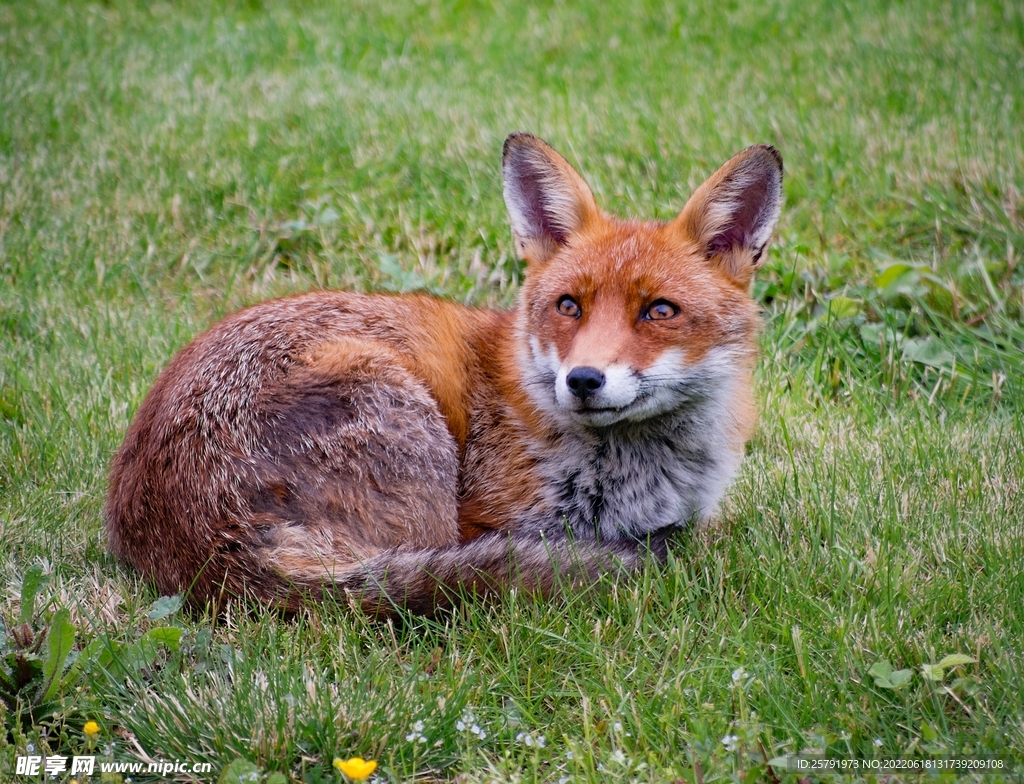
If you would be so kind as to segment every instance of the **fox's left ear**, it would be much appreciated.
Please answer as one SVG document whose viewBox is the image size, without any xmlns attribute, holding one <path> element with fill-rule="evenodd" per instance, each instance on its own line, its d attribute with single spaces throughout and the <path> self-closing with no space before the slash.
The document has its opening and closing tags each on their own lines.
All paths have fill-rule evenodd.
<svg viewBox="0 0 1024 784">
<path fill-rule="evenodd" d="M 710 262 L 720 267 L 743 285 L 748 283 L 753 273 L 765 260 L 765 251 L 779 216 L 782 200 L 783 164 L 781 154 L 771 145 L 755 145 L 734 156 L 697 189 L 673 223 L 687 238 L 694 243 Z"/>
</svg>

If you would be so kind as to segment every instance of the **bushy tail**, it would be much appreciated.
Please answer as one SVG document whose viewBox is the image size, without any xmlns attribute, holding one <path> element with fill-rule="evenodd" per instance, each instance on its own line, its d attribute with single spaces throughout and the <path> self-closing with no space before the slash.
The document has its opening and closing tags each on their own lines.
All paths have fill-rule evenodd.
<svg viewBox="0 0 1024 784">
<path fill-rule="evenodd" d="M 474 598 L 515 588 L 529 594 L 548 596 L 558 589 L 577 584 L 592 584 L 603 574 L 633 572 L 650 556 L 665 558 L 667 535 L 659 535 L 643 542 L 624 540 L 608 543 L 572 540 L 567 538 L 545 539 L 496 532 L 484 535 L 465 543 L 429 550 L 388 550 L 329 578 L 311 576 L 316 567 L 300 570 L 301 574 L 283 575 L 295 589 L 307 594 L 336 597 L 360 608 L 371 617 L 388 617 L 403 611 L 429 616 L 438 610 L 453 607 L 464 598 Z"/>
</svg>

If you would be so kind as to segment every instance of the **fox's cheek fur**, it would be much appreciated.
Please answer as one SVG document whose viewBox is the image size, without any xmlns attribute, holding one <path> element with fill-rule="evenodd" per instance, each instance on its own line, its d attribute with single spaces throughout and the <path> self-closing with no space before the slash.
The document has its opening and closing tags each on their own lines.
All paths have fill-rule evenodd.
<svg viewBox="0 0 1024 784">
<path fill-rule="evenodd" d="M 543 409 L 555 404 L 554 388 L 561 364 L 556 346 L 542 343 L 536 335 L 531 335 L 528 340 L 528 349 L 519 351 L 518 363 L 523 385 L 534 399 Z"/>
<path fill-rule="evenodd" d="M 644 406 L 638 409 L 630 419 L 636 421 L 665 414 L 674 411 L 692 411 L 699 408 L 717 409 L 727 414 L 732 411 L 733 395 L 737 385 L 748 383 L 743 353 L 725 346 L 710 349 L 699 361 L 687 365 L 680 350 L 670 350 L 642 375 L 641 381 Z"/>
</svg>

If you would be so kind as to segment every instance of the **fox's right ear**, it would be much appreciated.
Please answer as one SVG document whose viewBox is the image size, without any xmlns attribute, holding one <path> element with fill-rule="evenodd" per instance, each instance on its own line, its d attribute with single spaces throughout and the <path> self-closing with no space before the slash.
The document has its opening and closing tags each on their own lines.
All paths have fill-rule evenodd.
<svg viewBox="0 0 1024 784">
<path fill-rule="evenodd" d="M 774 231 L 780 212 L 783 196 L 783 166 L 781 154 L 773 147 L 761 144 L 750 147 L 733 157 L 697 189 L 673 223 L 703 254 L 707 259 L 743 284 L 749 283 L 754 271 L 766 261 L 765 251 Z"/>
<path fill-rule="evenodd" d="M 529 263 L 544 263 L 577 232 L 601 214 L 588 186 L 566 160 L 542 140 L 528 133 L 512 133 L 504 143 L 502 165 L 505 201 L 510 216 L 517 253 Z"/>
</svg>

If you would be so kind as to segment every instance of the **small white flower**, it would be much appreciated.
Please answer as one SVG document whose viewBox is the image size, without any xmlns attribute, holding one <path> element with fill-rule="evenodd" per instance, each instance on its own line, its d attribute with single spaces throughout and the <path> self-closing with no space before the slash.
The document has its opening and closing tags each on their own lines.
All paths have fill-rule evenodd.
<svg viewBox="0 0 1024 784">
<path fill-rule="evenodd" d="M 406 742 L 426 742 L 426 738 L 423 734 L 424 725 L 422 720 L 418 720 L 414 724 L 410 733 L 406 737 Z"/>
<path fill-rule="evenodd" d="M 730 734 L 723 737 L 721 741 L 727 750 L 731 752 L 736 750 L 739 738 L 736 734 Z"/>
<path fill-rule="evenodd" d="M 616 763 L 620 765 L 627 765 L 627 759 L 625 753 L 620 749 L 616 749 L 611 756 L 611 760 Z"/>
<path fill-rule="evenodd" d="M 464 709 L 460 718 L 456 723 L 456 727 L 458 731 L 463 732 L 467 731 L 472 734 L 483 740 L 487 737 L 486 731 L 481 728 L 474 713 L 470 708 Z"/>
<path fill-rule="evenodd" d="M 746 671 L 741 667 L 733 671 L 731 676 L 733 683 L 738 683 L 746 676 Z"/>
<path fill-rule="evenodd" d="M 528 747 L 544 748 L 546 743 L 544 735 L 539 735 L 535 737 L 531 733 L 519 732 L 516 737 L 516 741 L 519 742 Z"/>
<path fill-rule="evenodd" d="M 565 755 L 567 760 L 573 760 L 574 756 L 572 750 L 570 749 L 571 750 L 567 750 Z"/>
<path fill-rule="evenodd" d="M 877 748 L 882 746 L 883 745 L 883 741 L 879 738 L 875 738 L 873 741 L 873 745 Z"/>
<path fill-rule="evenodd" d="M 26 749 L 29 754 L 33 754 L 35 752 L 36 748 L 34 744 L 33 743 L 29 743 L 26 745 Z"/>
<path fill-rule="evenodd" d="M 619 721 L 615 721 L 612 726 L 613 731 L 617 733 L 621 732 L 623 728 L 623 724 Z"/>
</svg>

